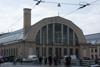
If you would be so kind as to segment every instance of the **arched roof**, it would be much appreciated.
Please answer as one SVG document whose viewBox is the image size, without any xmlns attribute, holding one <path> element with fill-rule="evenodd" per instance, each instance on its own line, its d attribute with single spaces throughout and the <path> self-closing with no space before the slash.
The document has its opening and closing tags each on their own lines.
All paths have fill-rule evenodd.
<svg viewBox="0 0 100 67">
<path fill-rule="evenodd" d="M 72 22 L 68 20 L 58 16 L 54 17 L 52 17 L 43 19 L 37 23 L 31 26 L 30 30 L 28 31 L 27 36 L 25 40 L 30 41 L 35 41 L 35 40 L 37 33 L 43 26 L 54 23 L 58 23 L 63 24 L 71 28 L 76 34 L 78 38 L 79 43 L 86 43 L 85 37 L 84 36 L 82 30 L 78 27 Z"/>
<path fill-rule="evenodd" d="M 5 45 L 17 42 L 20 40 L 23 40 L 23 29 L 22 29 L 12 32 L 4 34 L 0 36 L 0 45 Z"/>
<path fill-rule="evenodd" d="M 85 37 L 87 41 L 87 43 L 90 43 L 94 45 L 100 44 L 100 33 L 97 33 L 93 34 L 85 35 Z"/>
</svg>

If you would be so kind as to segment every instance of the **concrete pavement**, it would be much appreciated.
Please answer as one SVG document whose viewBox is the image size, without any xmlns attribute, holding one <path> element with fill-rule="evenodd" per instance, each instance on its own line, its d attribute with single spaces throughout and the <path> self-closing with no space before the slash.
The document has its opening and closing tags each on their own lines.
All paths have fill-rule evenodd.
<svg viewBox="0 0 100 67">
<path fill-rule="evenodd" d="M 18 63 L 15 65 L 12 64 L 14 63 L 6 62 L 7 63 L 2 63 L 0 66 L 1 67 L 68 67 L 64 65 L 65 64 L 55 66 L 55 65 L 52 64 L 51 66 L 47 65 L 37 65 L 35 64 L 36 65 L 32 64 L 23 63 L 22 65 L 19 63 Z M 89 67 L 87 66 L 72 66 L 72 65 L 69 67 Z"/>
</svg>

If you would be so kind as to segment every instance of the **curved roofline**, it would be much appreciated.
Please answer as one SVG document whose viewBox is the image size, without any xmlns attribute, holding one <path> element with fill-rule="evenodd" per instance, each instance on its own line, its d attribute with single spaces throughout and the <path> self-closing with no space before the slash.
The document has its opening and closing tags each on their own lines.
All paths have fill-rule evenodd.
<svg viewBox="0 0 100 67">
<path fill-rule="evenodd" d="M 41 20 L 35 24 L 31 26 L 31 29 L 29 33 L 26 38 L 26 40 L 32 41 L 30 40 L 35 41 L 36 36 L 38 31 L 44 26 L 52 23 L 58 23 L 63 24 L 67 26 L 73 30 L 76 34 L 77 35 L 80 42 L 82 43 L 86 43 L 85 36 L 83 34 L 82 30 L 71 21 L 61 17 L 58 16 L 54 17 L 45 18 Z M 33 36 L 31 35 L 34 34 Z M 81 38 L 81 39 L 80 40 L 80 38 Z"/>
</svg>

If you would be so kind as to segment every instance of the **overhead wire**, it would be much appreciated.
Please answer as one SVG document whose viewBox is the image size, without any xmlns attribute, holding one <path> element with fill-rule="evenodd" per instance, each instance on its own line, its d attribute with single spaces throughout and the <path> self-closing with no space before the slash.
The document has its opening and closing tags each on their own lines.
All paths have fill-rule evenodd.
<svg viewBox="0 0 100 67">
<path fill-rule="evenodd" d="M 2 31 L 5 31 L 17 24 L 16 22 L 20 21 L 23 17 L 22 15 L 19 19 L 18 19 L 11 25 L 6 29 Z M 31 8 L 31 10 L 35 8 L 36 4 Z"/>
<path fill-rule="evenodd" d="M 64 15 L 65 16 L 75 12 L 78 11 L 78 10 L 83 8 L 96 2 L 100 0 L 97 0 L 90 3 L 84 4 L 82 4 L 84 5 L 75 10 L 70 12 L 69 13 Z M 30 9 L 34 9 L 37 4 L 38 6 L 41 2 L 44 3 L 49 3 L 58 4 L 58 2 L 52 2 L 40 0 L 33 0 L 38 2 Z M 23 16 L 19 18 L 15 23 L 10 26 L 8 26 L 10 27 L 6 29 L 8 29 L 16 24 L 16 22 L 17 22 L 21 19 L 23 18 Z M 60 4 L 73 5 L 80 5 L 78 4 L 66 3 L 60 3 Z"/>
<path fill-rule="evenodd" d="M 39 0 L 33 0 L 39 2 L 37 4 L 41 2 L 43 3 L 47 3 L 58 4 L 59 3 L 65 5 L 80 5 L 78 4 L 68 3 L 56 2 L 47 1 Z M 91 4 L 94 3 L 100 0 L 96 0 L 96 1 L 91 2 Z M 100 5 L 100 4 L 98 4 L 96 5 Z M 83 5 L 84 5 L 84 4 L 83 3 Z M 93 4 L 93 5 L 94 5 L 95 4 Z"/>
<path fill-rule="evenodd" d="M 97 24 L 94 22 L 90 23 L 87 24 L 83 25 L 82 26 L 82 27 L 88 25 Z M 100 21 L 97 21 L 98 24 Z"/>
<path fill-rule="evenodd" d="M 97 0 L 90 3 L 90 4 L 94 3 L 100 0 Z"/>
<path fill-rule="evenodd" d="M 10 28 L 16 24 L 18 24 L 15 22 L 17 22 L 23 18 L 24 17 L 20 17 L 19 19 L 15 21 L 12 25 L 11 25 L 6 29 L 2 31 L 4 31 L 8 30 Z"/>
<path fill-rule="evenodd" d="M 59 4 L 70 5 L 78 5 L 80 4 L 76 4 L 68 3 L 61 3 Z M 58 4 L 60 2 L 54 2 L 44 1 L 45 3 L 49 3 Z"/>
<path fill-rule="evenodd" d="M 75 12 L 81 9 L 94 3 L 100 0 L 95 0 L 97 1 L 94 1 L 90 3 L 82 4 L 82 6 L 73 11 L 70 12 L 64 15 L 63 17 L 70 14 Z"/>
<path fill-rule="evenodd" d="M 77 9 L 68 13 L 63 16 L 61 17 L 63 17 L 70 14 L 75 12 L 79 10 Z"/>
</svg>

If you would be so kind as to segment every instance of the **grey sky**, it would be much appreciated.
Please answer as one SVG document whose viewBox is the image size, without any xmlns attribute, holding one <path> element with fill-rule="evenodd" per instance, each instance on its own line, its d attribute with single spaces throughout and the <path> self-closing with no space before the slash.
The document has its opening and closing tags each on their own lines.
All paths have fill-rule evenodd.
<svg viewBox="0 0 100 67">
<path fill-rule="evenodd" d="M 100 1 L 98 0 L 72 0 L 74 1 L 70 0 L 43 0 L 46 1 L 43 3 L 41 3 L 37 6 L 34 7 L 34 6 L 36 3 L 35 1 L 31 0 L 3 0 L 1 1 L 0 2 L 0 10 L 1 8 L 0 15 L 0 33 L 6 32 L 10 31 L 9 32 L 17 30 L 23 28 L 23 9 L 26 8 L 30 8 L 35 7 L 32 10 L 32 25 L 37 22 L 44 18 L 48 17 L 57 16 L 59 11 L 59 16 L 60 16 L 67 19 L 71 21 L 79 27 L 80 27 L 85 35 L 88 34 L 100 33 L 100 27 L 99 29 L 100 25 Z M 94 3 L 88 6 L 87 6 L 84 8 L 70 14 L 69 15 L 68 13 L 69 13 L 79 8 L 80 7 L 82 7 L 78 4 L 82 4 L 91 3 L 95 1 L 98 1 Z M 45 3 L 46 2 L 54 2 L 62 3 L 77 4 L 75 5 L 61 4 L 61 7 L 57 7 L 57 3 Z M 67 14 L 68 14 L 67 16 L 66 14 Z"/>
</svg>

